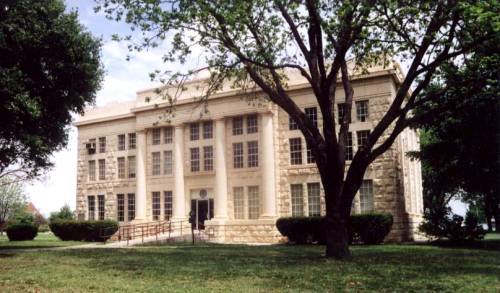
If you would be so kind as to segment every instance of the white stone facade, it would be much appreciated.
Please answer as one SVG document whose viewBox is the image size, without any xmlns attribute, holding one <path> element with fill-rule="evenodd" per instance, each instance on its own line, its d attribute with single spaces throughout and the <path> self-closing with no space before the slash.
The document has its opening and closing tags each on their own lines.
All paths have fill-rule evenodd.
<svg viewBox="0 0 500 293">
<path fill-rule="evenodd" d="M 75 124 L 78 128 L 77 212 L 80 219 L 105 218 L 116 219 L 123 223 L 152 221 L 166 219 L 187 220 L 191 209 L 197 210 L 201 218 L 206 212 L 205 228 L 215 241 L 235 243 L 271 243 L 280 241 L 281 237 L 275 226 L 276 219 L 283 216 L 324 214 L 324 200 L 319 175 L 315 166 L 308 158 L 306 145 L 302 135 L 290 125 L 289 117 L 283 110 L 263 99 L 249 100 L 236 90 L 227 87 L 212 96 L 202 106 L 196 98 L 204 84 L 202 79 L 186 85 L 186 89 L 178 98 L 173 116 L 165 119 L 166 102 L 152 89 L 138 92 L 136 102 L 117 104 L 89 110 Z M 419 148 L 418 136 L 415 131 L 407 129 L 398 138 L 392 147 L 370 165 L 366 173 L 363 194 L 356 196 L 353 213 L 368 211 L 383 211 L 392 213 L 395 221 L 389 240 L 402 241 L 415 239 L 416 229 L 422 217 L 422 185 L 420 163 L 409 159 L 405 154 Z M 374 68 L 369 74 L 359 75 L 353 79 L 354 99 L 360 106 L 353 105 L 352 120 L 349 130 L 352 134 L 352 150 L 356 151 L 359 136 L 373 128 L 389 106 L 400 81 L 397 69 Z M 316 107 L 318 127 L 322 127 L 321 115 L 310 89 L 302 79 L 292 75 L 289 82 L 289 92 L 300 108 L 307 108 L 314 115 L 312 108 Z M 342 103 L 343 91 L 337 88 L 337 103 Z M 358 117 L 358 111 L 364 113 L 363 102 L 367 110 L 366 119 Z M 290 141 L 294 144 L 292 161 Z"/>
</svg>

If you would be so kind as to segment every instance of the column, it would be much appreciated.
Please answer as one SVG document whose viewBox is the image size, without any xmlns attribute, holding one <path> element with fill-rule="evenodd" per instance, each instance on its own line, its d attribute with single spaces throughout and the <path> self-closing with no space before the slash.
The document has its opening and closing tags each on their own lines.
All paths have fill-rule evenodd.
<svg viewBox="0 0 500 293">
<path fill-rule="evenodd" d="M 276 209 L 275 168 L 275 153 L 273 137 L 273 113 L 264 113 L 262 116 L 262 126 L 261 143 L 260 147 L 262 155 L 262 159 L 260 161 L 262 164 L 261 168 L 262 176 L 262 188 L 263 210 L 262 217 L 276 217 Z"/>
<path fill-rule="evenodd" d="M 136 168 L 136 210 L 135 221 L 146 221 L 146 171 L 145 165 L 146 155 L 146 143 L 147 145 L 146 136 L 146 130 L 141 130 L 137 132 L 137 145 Z"/>
<path fill-rule="evenodd" d="M 226 154 L 225 150 L 226 145 L 225 130 L 225 122 L 223 118 L 215 120 L 215 183 L 214 218 L 218 220 L 222 220 L 227 219 L 227 205 L 228 201 L 227 198 L 227 181 L 226 158 Z"/>
<path fill-rule="evenodd" d="M 183 125 L 176 125 L 174 132 L 174 183 L 173 206 L 173 220 L 182 220 L 186 219 L 185 202 L 184 177 L 184 158 L 183 154 L 184 148 L 184 144 Z"/>
</svg>

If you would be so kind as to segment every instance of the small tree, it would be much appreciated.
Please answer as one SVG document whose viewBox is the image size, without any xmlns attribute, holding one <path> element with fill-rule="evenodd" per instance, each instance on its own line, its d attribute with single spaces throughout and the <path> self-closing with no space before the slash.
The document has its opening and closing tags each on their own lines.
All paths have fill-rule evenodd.
<svg viewBox="0 0 500 293">
<path fill-rule="evenodd" d="M 11 178 L 0 178 L 0 231 L 2 234 L 8 220 L 14 217 L 14 215 L 24 210 L 27 202 L 25 194 L 21 183 L 17 182 L 11 183 Z"/>
<path fill-rule="evenodd" d="M 69 206 L 69 205 L 65 204 L 59 211 L 59 212 L 52 212 L 49 218 L 49 222 L 53 222 L 59 220 L 72 220 L 75 218 L 74 213 Z"/>
<path fill-rule="evenodd" d="M 206 58 L 205 62 L 211 73 L 203 99 L 221 89 L 224 81 L 230 80 L 234 86 L 254 96 L 257 87 L 270 102 L 282 108 L 298 126 L 315 158 L 325 193 L 326 213 L 327 257 L 345 258 L 350 256 L 347 224 L 353 200 L 361 184 L 365 172 L 370 163 L 390 148 L 397 137 L 412 121 L 412 109 L 423 103 L 434 103 L 447 88 L 425 93 L 423 91 L 443 65 L 453 62 L 459 55 L 463 61 L 482 42 L 492 37 L 490 31 L 499 29 L 499 4 L 497 0 L 483 1 L 394 1 L 354 0 L 337 1 L 319 0 L 233 0 L 223 1 L 201 0 L 139 1 L 117 0 L 98 0 L 98 9 L 103 9 L 109 18 L 125 21 L 144 33 L 141 42 L 132 42 L 129 48 L 139 50 L 151 47 L 168 38 L 172 42 L 164 57 L 164 61 L 185 63 L 192 53 L 202 51 Z M 389 56 L 396 56 L 409 62 L 409 69 L 385 114 L 370 133 L 367 144 L 357 151 L 349 166 L 346 168 L 345 151 L 354 93 L 347 60 L 353 60 L 362 70 L 374 64 L 388 64 Z M 287 90 L 287 73 L 291 71 L 299 73 L 310 85 L 323 119 L 323 128 L 319 129 L 296 104 Z M 190 69 L 181 71 L 156 72 L 158 77 L 165 80 L 167 85 L 183 88 L 182 84 L 196 70 Z M 336 91 L 340 79 L 345 98 L 345 115 L 338 128 L 334 108 L 339 101 Z M 176 100 L 176 96 L 163 94 L 172 105 Z M 131 36 L 126 36 L 125 40 L 133 40 Z"/>
</svg>

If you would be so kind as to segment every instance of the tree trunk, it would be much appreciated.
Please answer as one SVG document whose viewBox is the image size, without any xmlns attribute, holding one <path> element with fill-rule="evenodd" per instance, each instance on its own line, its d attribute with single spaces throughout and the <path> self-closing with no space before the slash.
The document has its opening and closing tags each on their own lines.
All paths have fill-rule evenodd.
<svg viewBox="0 0 500 293">
<path fill-rule="evenodd" d="M 351 257 L 351 253 L 349 249 L 349 241 L 348 224 L 348 220 L 340 216 L 328 216 L 327 214 L 326 221 L 326 258 L 343 259 L 347 259 Z"/>
<path fill-rule="evenodd" d="M 498 212 L 494 215 L 495 221 L 495 230 L 497 233 L 500 232 L 500 212 Z"/>
</svg>

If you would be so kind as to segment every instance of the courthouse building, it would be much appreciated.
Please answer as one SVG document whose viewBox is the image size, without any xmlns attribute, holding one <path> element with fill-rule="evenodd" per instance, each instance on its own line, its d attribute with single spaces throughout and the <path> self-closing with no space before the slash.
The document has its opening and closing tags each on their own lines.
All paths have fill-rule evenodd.
<svg viewBox="0 0 500 293">
<path fill-rule="evenodd" d="M 169 220 L 176 221 L 187 220 L 191 210 L 197 218 L 196 228 L 209 231 L 215 240 L 223 242 L 278 242 L 281 236 L 275 226 L 276 218 L 287 216 L 316 216 L 324 214 L 325 208 L 322 187 L 314 159 L 296 125 L 282 109 L 262 98 L 264 93 L 256 92 L 257 99 L 249 99 L 248 95 L 228 85 L 201 104 L 198 98 L 206 85 L 206 80 L 198 79 L 185 84 L 185 90 L 180 92 L 172 116 L 166 114 L 169 104 L 155 89 L 139 91 L 135 101 L 113 104 L 88 110 L 75 123 L 78 130 L 77 212 L 80 219 L 116 219 L 122 224 Z M 370 165 L 353 204 L 353 213 L 372 212 L 390 212 L 394 217 L 394 225 L 388 239 L 398 241 L 414 239 L 423 211 L 421 170 L 420 163 L 407 157 L 406 152 L 419 149 L 418 133 L 407 128 L 397 139 L 391 148 Z M 347 163 L 388 108 L 402 79 L 397 65 L 390 68 L 375 67 L 362 74 L 353 74 L 354 101 L 347 148 Z M 308 83 L 300 76 L 289 74 L 288 93 L 313 121 L 322 129 L 322 117 Z M 338 119 L 342 118 L 344 94 L 340 84 L 337 88 L 337 104 L 335 108 Z M 173 95 L 176 89 L 163 89 Z"/>
</svg>

